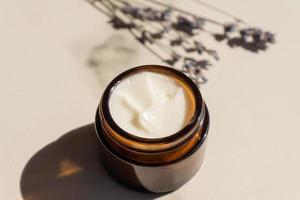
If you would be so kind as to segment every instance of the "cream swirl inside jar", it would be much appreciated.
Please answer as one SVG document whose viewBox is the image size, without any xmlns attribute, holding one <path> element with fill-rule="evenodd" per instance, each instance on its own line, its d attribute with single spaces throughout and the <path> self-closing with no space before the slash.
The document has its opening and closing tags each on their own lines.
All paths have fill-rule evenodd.
<svg viewBox="0 0 300 200">
<path fill-rule="evenodd" d="M 110 113 L 113 119 L 120 128 L 129 133 L 138 137 L 151 139 L 154 138 L 161 138 L 169 136 L 179 131 L 187 125 L 194 113 L 193 96 L 188 89 L 172 76 L 155 72 L 139 72 L 125 78 L 118 83 L 113 90 L 110 96 L 109 103 L 109 107 Z"/>
</svg>

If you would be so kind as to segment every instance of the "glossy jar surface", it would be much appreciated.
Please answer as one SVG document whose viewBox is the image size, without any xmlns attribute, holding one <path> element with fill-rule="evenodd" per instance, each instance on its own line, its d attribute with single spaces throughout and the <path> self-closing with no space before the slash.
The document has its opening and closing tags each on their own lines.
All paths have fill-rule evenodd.
<svg viewBox="0 0 300 200">
<path fill-rule="evenodd" d="M 200 167 L 203 161 L 206 141 L 209 125 L 209 116 L 208 111 L 197 86 L 191 79 L 184 74 L 172 68 L 155 65 L 147 65 L 133 68 L 124 72 L 118 76 L 109 84 L 104 92 L 100 103 L 96 113 L 95 125 L 97 135 L 101 145 L 100 151 L 103 164 L 108 172 L 119 181 L 128 186 L 143 190 L 157 193 L 164 192 L 168 192 L 177 189 L 193 177 Z M 125 78 L 129 76 L 144 71 L 149 71 L 164 74 L 172 77 L 180 82 L 189 92 L 193 99 L 193 114 L 188 124 L 179 131 L 167 137 L 161 138 L 140 138 L 121 129 L 114 121 L 109 111 L 109 98 L 115 87 L 119 83 Z"/>
</svg>

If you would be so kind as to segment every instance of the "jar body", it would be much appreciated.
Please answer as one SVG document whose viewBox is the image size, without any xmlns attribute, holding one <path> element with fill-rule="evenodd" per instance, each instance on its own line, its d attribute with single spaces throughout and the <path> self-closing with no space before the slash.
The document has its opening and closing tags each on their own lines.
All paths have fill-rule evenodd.
<svg viewBox="0 0 300 200">
<path fill-rule="evenodd" d="M 206 142 L 209 126 L 209 114 L 206 106 L 196 85 L 190 78 L 174 69 L 156 65 L 154 66 L 143 66 L 131 69 L 121 74 L 112 81 L 105 91 L 96 113 L 95 126 L 97 135 L 101 145 L 100 151 L 102 163 L 111 176 L 125 185 L 135 189 L 157 193 L 167 192 L 172 191 L 177 189 L 191 179 L 199 169 L 202 164 L 204 157 Z M 115 87 L 123 78 L 140 71 L 152 71 L 161 73 L 172 76 L 180 82 L 184 87 L 188 89 L 193 98 L 194 113 L 188 125 L 178 132 L 168 137 L 155 139 L 154 140 L 135 137 L 121 129 L 114 121 L 110 115 L 108 103 L 110 95 Z"/>
<path fill-rule="evenodd" d="M 126 186 L 138 190 L 156 193 L 169 192 L 177 189 L 190 180 L 197 172 L 203 163 L 206 143 L 206 139 L 209 127 L 209 116 L 207 108 L 204 123 L 203 136 L 202 134 L 203 139 L 198 141 L 198 142 L 191 151 L 182 158 L 175 162 L 154 166 L 149 165 L 149 166 L 131 162 L 113 150 L 105 140 L 103 134 L 99 116 L 97 111 L 95 126 L 97 135 L 100 142 L 100 152 L 101 160 L 105 168 L 112 177 Z"/>
</svg>

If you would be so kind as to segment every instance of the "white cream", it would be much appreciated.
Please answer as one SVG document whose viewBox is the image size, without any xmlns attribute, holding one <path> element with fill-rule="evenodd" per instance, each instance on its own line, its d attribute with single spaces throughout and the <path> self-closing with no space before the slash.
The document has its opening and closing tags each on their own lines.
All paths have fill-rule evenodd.
<svg viewBox="0 0 300 200">
<path fill-rule="evenodd" d="M 191 118 L 192 113 L 191 109 L 192 105 L 187 89 L 180 85 L 177 80 L 169 76 L 153 72 L 140 72 L 126 78 L 119 83 L 113 91 L 110 97 L 109 104 L 110 112 L 113 119 L 118 125 L 120 128 L 133 135 L 144 138 L 162 138 L 174 134 L 183 128 Z"/>
</svg>

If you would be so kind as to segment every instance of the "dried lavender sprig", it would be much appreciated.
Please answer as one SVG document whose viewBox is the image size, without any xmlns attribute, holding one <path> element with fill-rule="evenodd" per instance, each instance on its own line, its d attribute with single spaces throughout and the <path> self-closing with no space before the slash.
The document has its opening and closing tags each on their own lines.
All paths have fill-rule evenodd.
<svg viewBox="0 0 300 200">
<path fill-rule="evenodd" d="M 173 50 L 169 47 L 162 44 L 158 41 L 157 41 L 152 38 L 150 33 L 146 31 L 141 29 L 141 27 L 135 26 L 134 28 L 140 32 L 141 36 L 142 37 L 138 37 L 138 40 L 144 44 L 146 42 L 154 43 L 161 47 L 162 49 L 166 49 L 164 50 L 169 54 L 170 54 L 175 50 Z M 113 9 L 117 9 L 122 10 L 117 6 L 111 1 L 107 1 L 115 8 Z M 127 16 L 131 22 L 132 23 L 134 23 L 134 19 L 131 15 Z"/>
<path fill-rule="evenodd" d="M 153 53 L 155 55 L 161 59 L 163 61 L 173 66 L 181 57 L 181 56 L 174 51 L 172 51 L 171 58 L 169 59 L 165 59 L 158 54 L 157 52 L 152 50 L 145 42 L 143 46 Z M 200 72 L 197 77 L 193 76 L 193 74 L 190 74 L 191 78 L 194 79 L 197 84 L 207 82 L 203 80 L 206 80 L 205 77 L 204 78 L 202 74 L 200 77 Z M 112 5 L 109 5 L 105 4 L 103 5 L 111 11 L 114 9 L 116 9 L 116 6 Z M 137 28 L 135 27 L 129 29 L 132 34 L 137 38 L 139 38 L 138 37 L 133 30 L 133 29 Z M 115 18 L 121 21 L 119 22 L 121 23 L 125 23 L 115 15 L 114 16 Z M 200 80 L 202 81 L 199 81 Z"/>
<path fill-rule="evenodd" d="M 127 7 L 118 7 L 119 10 L 130 17 L 132 21 L 137 20 L 135 19 L 140 19 L 142 23 L 143 21 L 143 15 L 146 13 L 137 14 L 140 10 L 135 7 L 131 6 L 130 4 L 123 0 L 114 0 L 121 3 L 125 6 Z M 150 22 L 149 21 L 147 25 L 150 26 L 154 27 L 157 31 L 161 31 L 160 27 L 156 27 Z M 139 16 L 140 15 L 142 16 Z"/>
<path fill-rule="evenodd" d="M 240 32 L 241 37 L 246 40 L 248 38 L 246 37 L 253 38 L 251 39 L 255 42 L 257 42 L 274 43 L 275 42 L 275 38 L 274 34 L 268 31 L 265 32 L 258 28 L 244 28 L 246 29 L 241 29 Z"/>
<path fill-rule="evenodd" d="M 186 33 L 188 29 L 189 30 L 191 31 L 195 28 L 201 28 L 199 27 L 203 25 L 203 20 L 198 21 L 194 22 L 190 21 L 187 19 L 183 17 L 179 17 L 179 19 L 183 20 L 183 23 L 186 23 L 187 26 L 186 27 L 187 30 L 185 31 Z M 213 57 L 217 60 L 219 59 L 218 55 L 217 55 L 216 51 L 205 49 L 207 53 Z M 163 32 L 160 31 L 156 34 L 152 34 L 152 35 L 153 39 L 152 40 L 151 38 L 151 43 L 153 40 L 154 39 L 163 37 L 162 36 Z M 125 0 L 114 0 L 122 3 L 130 8 L 132 7 L 126 2 L 123 1 Z M 171 42 L 171 46 L 173 46 L 177 43 L 179 46 L 178 39 L 176 43 L 176 41 L 172 40 Z M 181 24 L 179 22 L 179 27 L 185 27 L 184 24 Z M 200 52 L 199 47 L 195 47 L 195 49 L 199 52 Z M 148 39 L 145 37 L 140 41 L 145 41 Z M 137 11 L 139 10 L 136 10 L 134 6 L 133 9 L 136 12 Z M 136 18 L 141 19 L 142 19 L 142 16 Z M 129 17 L 134 18 L 132 15 Z M 121 7 L 121 9 L 119 8 L 121 11 L 122 9 Z M 188 53 L 188 51 L 186 48 L 185 51 L 186 49 Z M 152 23 L 149 24 L 152 25 Z M 167 34 L 164 35 L 167 36 Z"/>
<path fill-rule="evenodd" d="M 179 60 L 178 55 L 176 52 L 169 47 L 162 44 L 157 41 L 153 40 L 149 34 L 149 33 L 145 31 L 140 29 L 140 27 L 136 26 L 131 29 L 130 30 L 130 31 L 138 41 L 140 41 L 144 46 L 158 57 L 163 61 L 169 64 L 172 62 L 172 66 L 173 65 Z M 149 44 L 153 44 L 157 45 L 163 50 L 170 56 L 170 59 L 165 59 L 158 54 L 148 46 L 147 47 L 147 42 L 151 43 Z M 118 6 L 117 6 L 110 1 L 108 3 L 115 9 L 119 9 Z M 140 36 L 136 34 L 135 33 L 132 29 L 133 29 L 137 30 L 140 34 Z M 132 22 L 133 23 L 134 18 L 133 20 L 132 16 L 128 16 Z M 177 56 L 174 56 L 175 55 Z"/>
<path fill-rule="evenodd" d="M 105 10 L 96 5 L 96 3 L 99 1 L 95 0 L 87 0 L 88 2 L 89 3 L 95 7 L 96 9 L 104 14 L 109 17 L 112 17 L 113 14 L 112 13 Z"/>
<path fill-rule="evenodd" d="M 174 50 L 173 50 L 167 46 L 163 45 L 158 42 L 157 41 L 157 45 L 158 45 L 162 48 L 163 48 L 168 52 L 171 54 L 171 58 L 166 60 L 167 63 L 171 65 L 174 65 L 178 60 L 178 54 L 174 53 Z M 149 35 L 149 33 L 144 31 L 142 31 L 142 36 L 137 38 L 140 42 L 144 44 L 148 41 L 148 42 L 153 43 L 155 38 L 151 38 L 152 35 Z M 205 48 L 205 50 L 208 54 L 213 56 L 216 59 L 218 59 L 217 54 L 215 51 L 211 50 L 209 50 Z M 129 17 L 133 18 L 132 16 Z M 176 55 L 175 57 L 173 56 Z"/>
<path fill-rule="evenodd" d="M 170 54 L 171 52 L 171 58 L 169 59 L 164 59 L 160 57 L 160 59 L 163 59 L 163 61 L 173 66 L 180 58 L 179 54 L 178 54 L 173 50 L 160 44 L 157 41 L 156 43 L 162 48 L 166 48 L 166 49 Z M 142 31 L 142 33 L 141 37 L 138 37 L 136 34 L 135 36 L 140 42 L 144 44 L 147 48 L 153 50 L 150 47 L 146 46 L 146 42 L 154 43 L 153 42 L 153 41 L 147 33 L 148 32 Z M 118 6 L 117 6 L 111 2 L 109 2 L 114 9 L 119 9 Z M 131 18 L 133 17 L 132 16 L 128 16 Z M 136 28 L 138 27 L 133 27 Z M 134 19 L 130 19 L 132 20 Z"/>
<path fill-rule="evenodd" d="M 145 44 L 144 46 L 143 44 L 144 47 L 157 57 L 162 61 L 165 61 L 165 58 L 164 58 L 150 47 Z M 136 33 L 134 31 L 130 30 L 128 31 L 136 38 L 138 38 L 138 34 L 137 36 Z"/>
<path fill-rule="evenodd" d="M 207 18 L 206 18 L 202 16 L 197 15 L 181 9 L 167 4 L 165 3 L 159 2 L 161 1 L 151 0 L 142 0 L 144 1 L 151 2 L 157 5 L 158 5 L 171 8 L 171 9 L 183 14 L 191 16 L 191 17 L 201 19 L 205 21 L 219 26 L 223 26 L 223 23 Z"/>
<path fill-rule="evenodd" d="M 171 23 L 179 23 L 180 24 L 179 28 L 172 30 L 178 34 L 178 38 L 170 39 L 170 43 L 171 47 L 164 45 L 157 41 L 159 39 L 166 38 L 171 32 L 167 31 L 165 32 L 160 29 L 160 27 L 156 27 L 157 32 L 148 32 L 146 26 L 150 26 L 155 27 L 154 22 L 161 22 L 165 20 L 160 17 L 162 12 L 151 8 L 143 8 L 145 13 L 139 13 L 140 8 L 135 8 L 127 13 L 123 11 L 124 16 L 126 16 L 130 18 L 129 22 L 120 18 L 115 12 L 123 8 L 111 2 L 113 1 L 123 2 L 123 5 L 129 6 L 130 4 L 125 0 L 106 0 L 106 4 L 103 0 L 99 0 L 108 10 L 114 26 L 128 29 L 132 34 L 136 30 L 138 34 L 134 36 L 138 40 L 155 55 L 165 62 L 172 66 L 174 66 L 178 61 L 182 59 L 184 60 L 183 71 L 189 71 L 191 77 L 198 83 L 204 83 L 208 80 L 203 75 L 202 70 L 206 70 L 210 63 L 206 60 L 196 61 L 197 65 L 193 66 L 189 63 L 190 68 L 186 69 L 187 62 L 195 62 L 184 55 L 181 55 L 171 48 L 172 46 L 176 45 L 184 47 L 183 44 L 190 42 L 185 39 L 192 39 L 197 32 L 193 30 L 203 31 L 215 36 L 217 35 L 203 28 L 203 23 L 206 19 L 196 18 L 190 13 L 186 14 L 176 10 L 180 14 L 185 14 L 194 18 L 192 20 L 179 15 L 181 19 Z M 254 51 L 266 49 L 266 44 L 275 42 L 273 33 L 260 31 L 259 29 L 248 28 L 240 29 L 236 27 L 237 23 L 232 23 L 230 24 L 221 24 L 224 30 L 223 35 L 219 34 L 221 40 L 226 39 L 228 40 L 228 45 L 232 46 L 241 46 L 246 49 Z M 201 55 L 203 51 L 212 56 L 216 59 L 218 59 L 218 55 L 216 51 L 209 49 L 198 43 L 194 39 L 194 45 L 196 46 L 190 48 L 190 51 L 196 51 Z M 165 51 L 170 57 L 169 59 L 165 59 L 159 54 L 151 48 L 153 45 L 157 45 L 160 49 Z M 239 38 L 231 38 L 230 35 L 234 32 L 238 32 L 242 36 Z M 143 21 L 144 25 L 137 25 L 136 20 Z M 246 41 L 251 37 L 252 42 Z M 181 37 L 183 32 L 185 37 Z M 152 3 L 157 1 L 150 0 Z M 126 9 L 131 9 L 131 6 Z M 167 21 L 171 21 L 169 18 Z"/>
<path fill-rule="evenodd" d="M 158 24 L 162 27 L 157 27 L 155 26 L 153 21 L 149 20 L 147 25 L 150 26 L 151 26 L 157 29 L 155 33 L 153 33 L 153 37 L 156 38 L 161 38 L 163 33 L 164 35 L 165 36 L 170 37 L 171 40 L 172 36 L 173 35 L 174 37 L 178 37 L 180 34 L 177 32 L 176 31 L 177 35 L 174 35 L 171 32 L 167 31 L 171 28 L 166 26 L 165 27 L 164 22 L 166 20 L 158 20 L 162 22 Z M 127 6 L 131 5 L 126 2 L 127 1 L 121 0 L 114 0 L 117 1 L 122 2 L 122 3 L 127 5 Z M 172 11 L 168 8 L 161 12 L 164 13 L 166 12 L 170 14 L 171 12 Z M 143 3 L 141 4 L 147 8 L 149 8 L 147 4 Z M 135 2 L 137 2 L 142 3 L 140 2 L 135 0 Z"/>
<path fill-rule="evenodd" d="M 198 4 L 199 4 L 205 7 L 220 13 L 235 20 L 238 23 L 242 23 L 246 25 L 248 24 L 243 20 L 231 14 L 230 13 L 220 9 L 214 6 L 204 2 L 200 0 L 192 0 L 195 2 Z"/>
<path fill-rule="evenodd" d="M 142 2 L 137 0 L 133 0 L 133 1 L 142 5 L 148 8 L 149 8 L 149 5 L 146 3 L 150 3 L 146 1 L 142 1 Z M 164 5 L 165 9 L 163 12 L 167 11 L 169 14 L 174 11 L 170 6 L 165 6 Z M 202 25 L 204 21 L 204 20 L 200 18 L 198 18 L 196 19 L 198 24 L 199 24 L 201 20 Z M 179 37 L 180 37 L 180 32 L 179 34 L 178 30 L 172 30 L 178 34 L 174 36 L 176 37 L 174 38 Z M 118 1 L 122 1 L 125 3 L 124 1 L 127 1 L 125 0 L 115 0 Z M 149 22 L 151 26 L 154 23 Z M 160 23 L 160 24 L 164 24 L 162 23 L 164 22 Z M 168 34 L 171 32 L 167 32 Z"/>
</svg>

